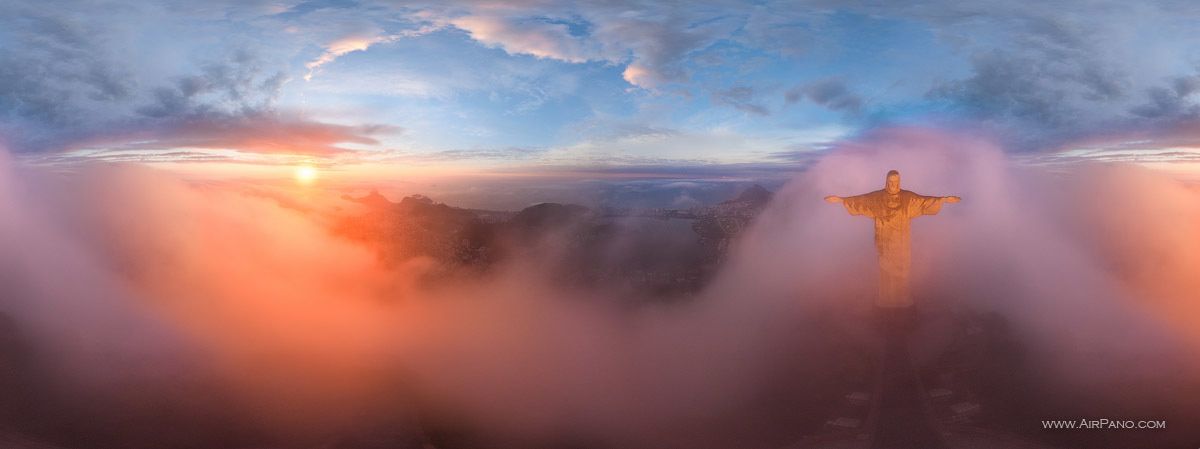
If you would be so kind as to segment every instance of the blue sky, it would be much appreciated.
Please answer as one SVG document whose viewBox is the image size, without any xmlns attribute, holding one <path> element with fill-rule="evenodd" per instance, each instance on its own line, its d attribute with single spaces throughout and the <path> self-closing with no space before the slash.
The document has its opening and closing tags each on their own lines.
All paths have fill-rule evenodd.
<svg viewBox="0 0 1200 449">
<path fill-rule="evenodd" d="M 70 1 L 53 4 L 17 0 L 0 6 L 0 143 L 23 157 L 64 162 L 115 160 L 202 163 L 285 164 L 300 160 L 326 164 L 401 164 L 450 170 L 577 167 L 798 166 L 835 142 L 887 126 L 916 125 L 969 129 L 992 135 L 1016 156 L 1050 161 L 1129 160 L 1165 154 L 1158 162 L 1194 164 L 1200 155 L 1200 35 L 1194 31 L 1200 11 L 1192 2 L 999 2 L 977 1 L 881 2 L 782 1 L 656 2 L 628 1 L 572 2 L 529 0 L 508 2 L 240 1 L 191 2 Z"/>
</svg>

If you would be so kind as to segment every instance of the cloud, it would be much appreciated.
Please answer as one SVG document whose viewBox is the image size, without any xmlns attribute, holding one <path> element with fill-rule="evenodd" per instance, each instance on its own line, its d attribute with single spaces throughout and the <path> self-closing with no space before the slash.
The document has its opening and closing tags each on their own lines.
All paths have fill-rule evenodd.
<svg viewBox="0 0 1200 449">
<path fill-rule="evenodd" d="M 168 84 L 153 89 L 150 101 L 135 110 L 137 114 L 150 119 L 167 119 L 205 115 L 230 115 L 266 112 L 272 109 L 282 87 L 289 79 L 284 71 L 266 71 L 257 56 L 245 51 L 237 51 L 226 61 L 203 64 L 196 73 L 179 77 Z"/>
<path fill-rule="evenodd" d="M 498 47 L 511 54 L 524 54 L 574 63 L 597 62 L 626 65 L 621 74 L 629 84 L 652 90 L 668 83 L 685 81 L 688 76 L 683 62 L 689 54 L 707 47 L 737 30 L 737 20 L 727 18 L 722 11 L 707 11 L 702 8 L 688 12 L 671 6 L 641 5 L 631 9 L 622 8 L 617 5 L 589 4 L 575 6 L 551 2 L 497 8 L 490 4 L 473 5 L 467 2 L 461 9 L 441 12 L 446 15 L 461 14 L 440 20 L 465 31 L 474 39 L 486 45 Z"/>
<path fill-rule="evenodd" d="M 190 184 L 165 173 L 134 166 L 86 166 L 68 177 L 0 159 L 0 263 L 0 312 L 11 317 L 16 332 L 41 363 L 14 368 L 37 379 L 27 385 L 37 405 L 17 415 L 86 445 L 121 447 L 311 445 L 390 438 L 421 445 L 420 425 L 467 435 L 485 446 L 543 447 L 579 441 L 600 448 L 717 448 L 746 443 L 748 426 L 769 445 L 798 439 L 797 416 L 824 416 L 830 403 L 820 401 L 855 371 L 868 379 L 872 336 L 867 316 L 876 270 L 870 223 L 820 199 L 827 194 L 852 194 L 877 189 L 887 168 L 901 169 L 907 188 L 924 194 L 959 194 L 965 199 L 913 224 L 914 284 L 930 334 L 913 335 L 921 348 L 949 348 L 958 315 L 993 315 L 1010 330 L 995 335 L 1021 355 L 1005 361 L 1014 384 L 995 393 L 1041 392 L 1013 417 L 1118 413 L 1143 407 L 1186 423 L 1200 413 L 1191 397 L 1177 393 L 1195 388 L 1200 335 L 1195 297 L 1200 251 L 1198 192 L 1135 167 L 1112 167 L 1059 174 L 1011 164 L 1002 149 L 982 138 L 922 128 L 888 129 L 837 144 L 824 158 L 784 186 L 731 250 L 729 262 L 701 293 L 667 303 L 644 303 L 620 290 L 565 288 L 551 279 L 557 259 L 538 252 L 476 278 L 457 278 L 433 285 L 419 281 L 431 264 L 418 258 L 392 269 L 379 263 L 372 246 L 334 235 L 327 224 L 349 205 L 306 190 L 306 209 L 288 208 L 282 200 L 298 194 L 272 185 L 256 185 L 257 194 L 236 186 Z M 1194 442 L 1196 429 L 1179 426 L 1135 437 Z M 552 249 L 573 244 L 550 237 L 541 243 Z"/>
<path fill-rule="evenodd" d="M 596 51 L 587 49 L 588 44 L 571 35 L 567 25 L 559 23 L 552 23 L 531 18 L 524 19 L 477 15 L 469 15 L 448 20 L 450 24 L 467 32 L 474 39 L 486 45 L 498 47 L 512 54 L 526 54 L 541 58 L 556 59 L 573 63 L 579 63 L 600 59 Z"/>
<path fill-rule="evenodd" d="M 127 117 L 94 117 L 95 123 L 80 123 L 73 132 L 50 141 L 57 150 L 102 147 L 112 149 L 152 149 L 189 148 L 228 149 L 245 152 L 326 155 L 348 150 L 337 145 L 346 143 L 373 145 L 379 142 L 369 135 L 400 130 L 393 126 L 348 126 L 318 122 L 300 115 L 275 110 L 274 105 L 279 92 L 288 77 L 282 72 L 264 72 L 258 59 L 253 54 L 238 52 L 228 62 L 205 64 L 197 74 L 178 78 L 169 84 L 154 89 L 149 100 Z"/>
<path fill-rule="evenodd" d="M 0 14 L 8 18 L 0 20 L 7 27 L 0 34 L 0 73 L 0 113 L 11 144 L 26 143 L 35 147 L 45 146 L 55 138 L 44 130 L 22 131 L 29 127 L 52 126 L 63 132 L 72 132 L 71 128 L 85 124 L 90 116 L 106 104 L 129 100 L 135 95 L 134 85 L 125 67 L 113 59 L 115 55 L 96 38 L 96 25 L 73 17 L 53 15 L 21 4 L 0 5 Z M 13 133 L 21 133 L 29 142 L 14 142 Z"/>
<path fill-rule="evenodd" d="M 1115 82 L 1099 82 L 1088 85 L 1077 81 L 1084 77 L 1092 78 L 1096 74 L 1085 65 L 1072 63 L 1048 65 L 1043 63 L 1042 57 L 1016 54 L 1005 50 L 996 50 L 974 56 L 972 61 L 973 75 L 968 79 L 942 84 L 930 92 L 933 97 L 949 99 L 974 117 L 992 119 L 1013 119 L 1022 124 L 1050 130 L 1065 127 L 1071 121 L 1095 114 L 1084 110 L 1084 105 L 1115 96 L 1120 92 L 1115 86 Z"/>
<path fill-rule="evenodd" d="M 750 12 L 743 27 L 741 35 L 734 36 L 734 40 L 752 48 L 758 48 L 790 58 L 802 58 L 813 47 L 821 44 L 822 33 L 818 31 L 822 26 L 827 16 L 819 5 L 800 5 L 795 2 L 777 1 L 759 3 L 749 8 Z"/>
<path fill-rule="evenodd" d="M 114 52 L 112 41 L 119 40 L 122 32 L 103 23 L 120 21 L 117 17 L 83 21 L 72 11 L 49 11 L 20 4 L 7 6 L 24 20 L 3 19 L 10 26 L 0 37 L 17 45 L 0 47 L 0 97 L 1 129 L 7 144 L 22 152 L 60 151 L 89 148 L 162 150 L 172 148 L 225 149 L 252 152 L 294 152 L 309 155 L 327 155 L 346 150 L 341 144 L 376 145 L 372 134 L 397 131 L 396 127 L 334 125 L 309 118 L 303 114 L 278 110 L 278 98 L 289 79 L 287 68 L 248 46 L 229 45 L 214 56 L 165 70 L 154 61 Z M 341 43 L 331 49 L 339 52 L 355 48 L 352 43 Z M 179 48 L 187 48 L 187 40 L 178 43 Z M 161 12 L 137 11 L 146 16 Z M 98 17 L 107 17 L 105 11 L 97 11 Z"/>
<path fill-rule="evenodd" d="M 326 50 L 316 59 L 305 64 L 309 71 L 304 78 L 307 81 L 311 79 L 315 70 L 321 66 L 333 61 L 337 58 L 348 53 L 358 51 L 363 51 L 367 49 L 372 45 L 384 41 L 381 37 L 348 37 L 333 42 L 326 46 Z"/>
<path fill-rule="evenodd" d="M 1177 32 L 1187 12 L 1177 10 L 1167 3 L 1111 3 L 1103 3 L 1082 13 L 1060 5 L 1029 3 L 1016 7 L 971 3 L 944 5 L 948 10 L 934 13 L 935 8 L 886 8 L 872 11 L 931 22 L 940 36 L 969 57 L 970 73 L 964 79 L 935 81 L 928 98 L 942 101 L 955 114 L 992 127 L 1007 137 L 1015 151 L 1050 151 L 1069 141 L 1113 129 L 1143 126 L 1154 128 L 1178 118 L 1166 116 L 1188 111 L 1190 104 L 1177 94 L 1171 83 L 1180 78 L 1183 60 L 1180 51 L 1195 43 L 1195 36 Z M 1139 34 L 1138 30 L 1156 29 L 1151 33 Z"/>
<path fill-rule="evenodd" d="M 405 30 L 397 33 L 384 35 L 377 31 L 364 34 L 354 34 L 337 39 L 324 46 L 324 53 L 304 65 L 308 70 L 304 77 L 305 81 L 311 81 L 316 71 L 322 66 L 332 62 L 340 57 L 353 52 L 366 51 L 372 46 L 396 41 L 400 39 L 420 36 L 437 30 L 439 27 L 430 25 L 410 30 Z"/>
<path fill-rule="evenodd" d="M 441 150 L 432 152 L 412 153 L 396 153 L 384 160 L 407 162 L 445 162 L 468 161 L 521 161 L 534 159 L 546 150 L 538 148 L 507 147 L 503 148 L 484 148 Z"/>
<path fill-rule="evenodd" d="M 568 145 L 551 148 L 542 154 L 538 161 L 545 164 L 578 166 L 592 164 L 602 167 L 610 166 L 643 165 L 659 166 L 673 163 L 688 166 L 707 164 L 724 164 L 748 162 L 760 162 L 767 158 L 766 153 L 776 150 L 787 142 L 769 136 L 749 135 L 722 128 L 691 131 L 668 130 L 655 128 L 641 129 L 623 129 L 618 134 L 599 134 L 593 138 Z"/>
<path fill-rule="evenodd" d="M 1135 161 L 1141 158 L 1161 160 L 1170 160 L 1165 156 L 1181 149 L 1186 150 L 1200 148 L 1200 118 L 1173 118 L 1175 119 L 1150 122 L 1135 122 L 1103 131 L 1099 131 L 1061 142 L 1059 146 L 1054 148 L 1056 154 L 1047 154 L 1047 158 L 1062 158 L 1082 162 L 1087 162 L 1089 152 L 1106 153 L 1111 157 L 1115 153 L 1121 153 L 1124 161 Z"/>
<path fill-rule="evenodd" d="M 589 139 L 602 140 L 616 140 L 624 138 L 647 138 L 671 136 L 680 134 L 680 130 L 654 124 L 652 119 L 648 117 L 628 119 L 608 116 L 596 116 L 576 123 L 570 127 L 569 132 L 581 135 Z"/>
<path fill-rule="evenodd" d="M 585 2 L 547 1 L 499 2 L 222 2 L 206 4 L 116 2 L 112 4 L 75 3 L 58 9 L 27 0 L 0 4 L 0 138 L 17 152 L 61 151 L 109 135 L 163 134 L 185 122 L 272 118 L 275 122 L 353 123 L 348 110 L 411 116 L 429 130 L 411 136 L 445 135 L 442 117 L 466 117 L 470 127 L 481 128 L 495 112 L 587 120 L 590 114 L 639 114 L 643 108 L 668 108 L 681 112 L 656 128 L 710 127 L 691 101 L 699 97 L 758 116 L 775 111 L 764 93 L 787 89 L 784 102 L 806 101 L 841 113 L 843 123 L 865 129 L 897 122 L 951 122 L 1004 135 L 1012 151 L 1048 151 L 1113 130 L 1166 130 L 1197 115 L 1196 66 L 1187 56 L 1200 40 L 1188 27 L 1197 11 L 1175 2 L 1100 2 L 1087 9 L 1034 1 L 1008 3 L 931 1 L 922 3 L 733 1 L 688 5 L 676 2 Z M 485 147 L 541 145 L 567 134 L 560 129 L 507 129 L 498 136 L 506 142 L 478 142 Z M 775 123 L 752 125 L 779 131 L 811 110 L 796 107 Z M 893 25 L 897 40 L 854 31 Z M 813 82 L 799 86 L 778 76 L 797 70 Z M 892 60 L 893 49 L 909 52 L 917 59 Z M 354 63 L 336 65 L 346 55 L 356 55 Z M 437 110 L 436 122 L 422 111 Z M 487 94 L 487 101 L 465 100 Z"/>
<path fill-rule="evenodd" d="M 52 359 L 34 393 L 40 406 L 25 418 L 58 429 L 63 416 L 88 416 L 103 432 L 75 426 L 55 436 L 127 447 L 175 445 L 255 445 L 282 439 L 304 445 L 365 433 L 374 438 L 422 437 L 411 410 L 423 425 L 463 428 L 495 441 L 594 438 L 614 447 L 704 447 L 727 431 L 679 433 L 700 418 L 695 410 L 738 410 L 735 414 L 781 422 L 768 407 L 749 411 L 736 405 L 754 401 L 758 374 L 797 346 L 760 327 L 744 327 L 741 320 L 756 316 L 788 316 L 798 305 L 776 297 L 692 307 L 676 312 L 650 307 L 634 313 L 604 293 L 560 287 L 543 275 L 549 266 L 531 257 L 497 269 L 494 275 L 429 289 L 416 282 L 431 266 L 419 259 L 392 269 L 382 266 L 370 247 L 331 233 L 329 212 L 348 207 L 319 195 L 304 202 L 310 209 L 296 210 L 267 194 L 248 194 L 237 186 L 188 184 L 165 173 L 134 166 L 86 166 L 68 178 L 5 162 L 0 171 L 0 243 L 4 253 L 30 256 L 0 258 L 0 312 L 15 319 L 21 336 L 36 342 L 35 351 Z M 96 411 L 66 393 L 94 394 L 103 405 Z M 216 432 L 227 420 L 241 423 L 237 435 Z M 257 186 L 285 199 L 292 196 L 287 190 Z M 151 417 L 168 431 L 139 426 Z M 16 194 L 38 184 L 38 198 Z M 788 369 L 793 374 L 819 370 L 818 366 Z M 790 425 L 773 426 L 772 432 L 788 432 Z M 548 237 L 550 247 L 564 244 Z M 799 391 L 814 388 L 791 383 Z"/>
<path fill-rule="evenodd" d="M 374 145 L 379 143 L 372 135 L 400 132 L 399 128 L 388 126 L 346 126 L 310 121 L 301 118 L 271 115 L 258 115 L 181 118 L 166 122 L 156 122 L 154 126 L 130 130 L 126 133 L 100 135 L 76 144 L 81 147 L 102 147 L 116 149 L 155 149 L 178 148 L 228 149 L 244 152 L 257 153 L 296 154 L 324 156 L 349 151 L 338 144 Z"/>
<path fill-rule="evenodd" d="M 327 154 L 346 150 L 340 144 L 372 145 L 379 127 L 327 124 L 294 110 L 281 110 L 278 99 L 291 77 L 287 59 L 303 41 L 280 39 L 289 33 L 261 15 L 281 12 L 272 5 L 208 5 L 229 15 L 223 19 L 199 20 L 214 13 L 211 9 L 142 4 L 113 9 L 84 4 L 69 8 L 48 9 L 28 3 L 5 3 L 0 26 L 0 106 L 0 139 L 17 152 L 59 152 L 98 144 L 116 148 L 166 149 L 168 145 L 189 145 L 195 148 L 226 148 L 249 152 L 277 152 L 291 149 L 304 154 Z M 350 41 L 334 41 L 328 60 L 364 45 Z M 223 38 L 215 44 L 205 36 L 219 31 Z M 403 30 L 390 36 L 411 35 Z M 263 42 L 245 37 L 250 33 Z"/>
<path fill-rule="evenodd" d="M 1150 119 L 1169 118 L 1193 118 L 1200 117 L 1200 102 L 1192 101 L 1193 97 L 1200 91 L 1200 75 L 1175 77 L 1165 86 L 1156 86 L 1147 89 L 1146 94 L 1148 98 L 1146 103 L 1131 108 L 1130 112 L 1138 116 Z"/>
<path fill-rule="evenodd" d="M 686 57 L 693 52 L 710 46 L 736 29 L 737 23 L 724 17 L 670 17 L 665 20 L 653 20 L 648 17 L 662 17 L 656 13 L 647 11 L 646 18 L 631 19 L 629 15 L 623 15 L 597 24 L 597 36 L 609 47 L 625 48 L 633 57 L 623 74 L 626 81 L 636 86 L 647 88 L 656 88 L 670 82 L 687 81 L 687 73 L 683 64 Z M 690 23 L 689 19 L 694 20 L 704 24 Z"/>
<path fill-rule="evenodd" d="M 1196 12 L 1175 4 L 1102 2 L 1085 10 L 1037 2 L 998 5 L 985 2 L 924 2 L 920 4 L 885 4 L 866 2 L 769 2 L 748 6 L 737 2 L 708 4 L 698 8 L 684 8 L 677 4 L 575 3 L 548 1 L 510 3 L 479 2 L 415 5 L 424 20 L 463 30 L 477 42 L 515 54 L 574 63 L 596 62 L 618 66 L 623 79 L 634 86 L 655 90 L 677 83 L 685 87 L 700 66 L 692 57 L 712 48 L 771 53 L 800 64 L 813 48 L 836 49 L 861 44 L 856 37 L 833 38 L 834 32 L 872 20 L 918 24 L 936 39 L 928 48 L 953 53 L 949 60 L 930 60 L 930 64 L 966 63 L 965 74 L 956 69 L 922 79 L 872 79 L 869 83 L 913 86 L 913 98 L 881 98 L 868 106 L 860 93 L 847 88 L 842 71 L 860 69 L 857 63 L 829 65 L 836 72 L 811 85 L 797 86 L 784 97 L 791 103 L 802 98 L 827 108 L 854 116 L 895 108 L 923 111 L 899 119 L 934 120 L 961 119 L 973 126 L 985 125 L 1008 137 L 1014 151 L 1044 151 L 1095 132 L 1154 121 L 1172 121 L 1197 107 L 1195 96 L 1179 95 L 1173 80 L 1181 80 L 1180 66 L 1188 64 L 1184 56 L 1197 40 L 1183 29 Z M 718 102 L 755 114 L 766 112 L 762 105 L 738 100 L 738 88 L 765 89 L 758 82 L 740 82 L 717 87 Z M 873 115 L 871 126 L 888 123 L 890 112 Z M 834 12 L 842 12 L 851 22 L 831 20 Z"/>
<path fill-rule="evenodd" d="M 785 103 L 792 104 L 804 99 L 831 110 L 844 112 L 857 115 L 863 107 L 863 99 L 849 90 L 842 79 L 829 78 L 794 87 L 785 93 Z"/>
<path fill-rule="evenodd" d="M 713 98 L 716 103 L 727 105 L 748 113 L 760 116 L 765 116 L 771 114 L 768 109 L 755 101 L 756 93 L 753 88 L 746 86 L 735 86 L 728 89 L 718 91 L 713 93 Z"/>
</svg>

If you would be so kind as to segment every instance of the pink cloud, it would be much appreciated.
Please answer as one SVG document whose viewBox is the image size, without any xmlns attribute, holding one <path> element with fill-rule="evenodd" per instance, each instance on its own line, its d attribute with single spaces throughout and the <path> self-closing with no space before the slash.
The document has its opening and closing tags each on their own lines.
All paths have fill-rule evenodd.
<svg viewBox="0 0 1200 449">
<path fill-rule="evenodd" d="M 374 37 L 350 36 L 333 42 L 326 46 L 326 50 L 318 58 L 305 64 L 309 71 L 303 78 L 307 81 L 311 80 L 316 69 L 323 65 L 333 61 L 345 54 L 357 51 L 364 51 L 374 44 L 386 40 L 386 37 Z"/>
<path fill-rule="evenodd" d="M 511 19 L 493 16 L 474 15 L 452 19 L 449 23 L 469 33 L 472 38 L 486 45 L 502 49 L 511 54 L 526 54 L 542 58 L 555 59 L 575 63 L 581 63 L 602 58 L 594 51 L 588 49 L 585 43 L 571 36 L 565 25 L 530 21 L 518 22 Z"/>
<path fill-rule="evenodd" d="M 317 155 L 329 155 L 352 150 L 339 145 L 348 144 L 374 145 L 380 142 L 370 135 L 382 133 L 397 132 L 400 128 L 388 126 L 353 126 L 323 123 L 296 117 L 253 116 L 240 117 L 205 118 L 182 120 L 160 128 L 107 135 L 91 139 L 73 146 L 79 148 L 104 146 L 137 149 L 195 148 L 210 149 L 228 149 L 250 153 Z"/>
</svg>

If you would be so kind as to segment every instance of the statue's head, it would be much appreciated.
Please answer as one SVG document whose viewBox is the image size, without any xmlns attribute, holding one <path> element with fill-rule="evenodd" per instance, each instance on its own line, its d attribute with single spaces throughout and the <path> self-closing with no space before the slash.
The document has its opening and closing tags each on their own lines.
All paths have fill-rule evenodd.
<svg viewBox="0 0 1200 449">
<path fill-rule="evenodd" d="M 886 178 L 885 187 L 885 191 L 890 194 L 896 194 L 900 192 L 900 173 L 896 170 L 892 170 L 887 173 Z"/>
</svg>

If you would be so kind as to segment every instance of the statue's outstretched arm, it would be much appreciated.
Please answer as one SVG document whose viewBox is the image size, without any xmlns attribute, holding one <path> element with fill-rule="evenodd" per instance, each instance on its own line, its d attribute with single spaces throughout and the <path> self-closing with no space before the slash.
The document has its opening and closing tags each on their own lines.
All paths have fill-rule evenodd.
<svg viewBox="0 0 1200 449">
<path fill-rule="evenodd" d="M 923 215 L 935 215 L 939 213 L 941 208 L 944 203 L 958 203 L 962 198 L 955 196 L 928 196 L 917 194 L 913 194 L 908 204 L 908 211 L 907 213 L 909 217 L 915 217 Z"/>
<path fill-rule="evenodd" d="M 853 215 L 863 215 L 874 218 L 876 215 L 874 208 L 875 202 L 873 193 L 864 194 L 847 197 L 834 196 L 826 197 L 826 201 L 833 203 L 842 203 L 849 214 Z"/>
</svg>

